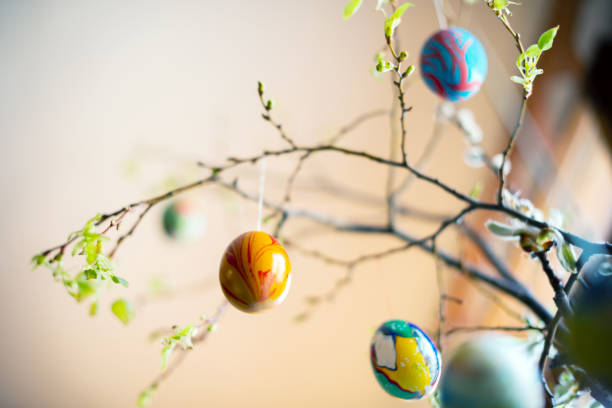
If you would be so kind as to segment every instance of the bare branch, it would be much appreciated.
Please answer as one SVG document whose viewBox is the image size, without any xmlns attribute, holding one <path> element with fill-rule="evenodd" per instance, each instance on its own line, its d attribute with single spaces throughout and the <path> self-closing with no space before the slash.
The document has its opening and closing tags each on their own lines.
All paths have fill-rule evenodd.
<svg viewBox="0 0 612 408">
<path fill-rule="evenodd" d="M 341 128 L 334 136 L 325 143 L 326 144 L 334 145 L 344 137 L 360 125 L 365 122 L 371 119 L 382 116 L 390 114 L 390 111 L 385 109 L 381 109 L 368 112 L 363 114 L 357 117 L 352 121 L 346 125 Z"/>
<path fill-rule="evenodd" d="M 461 332 L 489 331 L 509 331 L 513 332 L 528 331 L 537 331 L 542 332 L 546 331 L 546 327 L 541 327 L 528 325 L 526 326 L 517 327 L 507 326 L 479 326 L 459 327 L 455 327 L 443 333 L 447 336 Z"/>
<path fill-rule="evenodd" d="M 505 181 L 505 167 L 508 155 L 509 155 L 512 149 L 514 142 L 523 123 L 524 117 L 526 110 L 526 98 L 521 99 L 521 104 L 519 112 L 519 116 L 512 133 L 509 139 L 506 147 L 502 155 L 502 160 L 498 172 L 499 185 L 497 195 L 497 201 L 500 205 L 503 204 L 503 192 Z"/>
</svg>

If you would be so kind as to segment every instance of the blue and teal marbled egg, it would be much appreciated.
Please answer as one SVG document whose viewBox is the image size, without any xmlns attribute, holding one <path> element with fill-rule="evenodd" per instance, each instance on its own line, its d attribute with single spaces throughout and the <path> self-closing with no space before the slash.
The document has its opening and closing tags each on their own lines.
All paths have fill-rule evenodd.
<svg viewBox="0 0 612 408">
<path fill-rule="evenodd" d="M 469 98 L 478 92 L 487 75 L 487 59 L 485 51 L 478 39 L 467 30 L 456 27 L 452 27 L 437 32 L 428 39 L 421 52 L 420 64 L 422 77 L 429 88 L 444 99 L 451 101 L 461 101 Z"/>
<path fill-rule="evenodd" d="M 370 354 L 372 367 L 376 378 L 383 389 L 392 396 L 404 399 L 419 399 L 430 394 L 434 389 L 439 378 L 441 363 L 439 354 L 434 344 L 428 336 L 418 327 L 402 320 L 390 320 L 381 325 L 375 333 L 371 343 Z"/>
</svg>

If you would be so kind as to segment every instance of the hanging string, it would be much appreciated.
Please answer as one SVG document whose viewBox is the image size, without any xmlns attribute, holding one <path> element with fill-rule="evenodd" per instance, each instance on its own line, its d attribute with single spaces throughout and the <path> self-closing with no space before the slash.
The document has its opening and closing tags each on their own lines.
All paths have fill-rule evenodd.
<svg viewBox="0 0 612 408">
<path fill-rule="evenodd" d="M 266 157 L 263 157 L 259 162 L 259 169 L 260 173 L 259 184 L 258 208 L 257 225 L 257 230 L 260 231 L 262 227 L 263 207 L 264 187 L 265 183 L 266 171 Z"/>
<path fill-rule="evenodd" d="M 440 29 L 446 29 L 448 28 L 448 24 L 446 18 L 444 14 L 442 5 L 441 0 L 433 0 L 436 12 L 437 18 L 439 23 Z"/>
</svg>

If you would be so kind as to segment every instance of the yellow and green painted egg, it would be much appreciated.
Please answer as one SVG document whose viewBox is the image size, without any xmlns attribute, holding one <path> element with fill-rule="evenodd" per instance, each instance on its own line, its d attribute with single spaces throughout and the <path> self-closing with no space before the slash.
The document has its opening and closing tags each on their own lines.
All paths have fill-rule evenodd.
<svg viewBox="0 0 612 408">
<path fill-rule="evenodd" d="M 435 389 L 440 375 L 441 363 L 440 357 L 436 347 L 427 334 L 414 324 L 401 320 L 391 320 L 382 324 L 376 331 L 371 342 L 370 353 L 371 362 L 374 374 L 381 387 L 392 396 L 403 399 L 419 399 L 430 394 Z"/>
</svg>

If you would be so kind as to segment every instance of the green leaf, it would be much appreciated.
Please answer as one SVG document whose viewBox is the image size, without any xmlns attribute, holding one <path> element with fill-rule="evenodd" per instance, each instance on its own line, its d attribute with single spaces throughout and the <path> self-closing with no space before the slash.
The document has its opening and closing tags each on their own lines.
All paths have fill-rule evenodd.
<svg viewBox="0 0 612 408">
<path fill-rule="evenodd" d="M 537 44 L 534 44 L 527 48 L 527 49 L 525 52 L 526 57 L 536 57 L 540 55 L 541 51 Z"/>
<path fill-rule="evenodd" d="M 176 345 L 176 342 L 170 342 L 169 344 L 162 348 L 162 352 L 161 369 L 162 372 L 166 370 L 168 363 L 169 358 L 172 352 Z"/>
<path fill-rule="evenodd" d="M 110 277 L 113 282 L 117 284 L 120 284 L 127 288 L 129 285 L 128 281 L 120 277 L 115 275 L 111 275 Z"/>
<path fill-rule="evenodd" d="M 497 11 L 505 9 L 509 4 L 509 1 L 507 0 L 494 0 L 493 3 L 493 9 Z"/>
<path fill-rule="evenodd" d="M 81 240 L 74 246 L 72 252 L 72 256 L 74 256 L 80 253 L 80 252 L 84 247 L 86 243 L 86 241 L 85 240 Z"/>
<path fill-rule="evenodd" d="M 98 275 L 97 271 L 93 269 L 87 269 L 83 271 L 83 273 L 86 279 L 97 279 Z"/>
<path fill-rule="evenodd" d="M 576 263 L 577 263 L 575 255 L 572 248 L 570 244 L 566 242 L 564 242 L 557 246 L 557 251 L 556 251 L 558 259 L 562 267 L 567 271 L 571 273 L 576 272 Z"/>
<path fill-rule="evenodd" d="M 91 303 L 89 311 L 89 315 L 91 316 L 95 316 L 96 315 L 98 310 L 98 306 L 99 306 L 97 301 L 92 303 Z"/>
<path fill-rule="evenodd" d="M 179 332 L 176 334 L 180 337 L 190 335 L 190 333 L 194 325 L 195 324 L 191 323 L 189 324 Z"/>
<path fill-rule="evenodd" d="M 525 58 L 525 53 L 521 53 L 517 58 L 516 63 L 517 68 L 522 72 L 523 65 L 522 67 L 522 65 Z"/>
<path fill-rule="evenodd" d="M 109 258 L 104 255 L 105 254 L 99 253 L 96 259 L 97 264 L 99 265 L 101 270 L 108 272 L 113 270 L 113 266 L 112 263 Z"/>
<path fill-rule="evenodd" d="M 111 307 L 112 313 L 126 326 L 133 318 L 135 313 L 134 311 L 134 307 L 131 302 L 125 299 L 119 299 L 114 302 Z"/>
<path fill-rule="evenodd" d="M 404 13 L 406 9 L 414 5 L 410 3 L 406 3 L 401 6 L 397 8 L 393 14 L 386 20 L 384 30 L 385 28 L 385 36 L 388 38 L 392 37 L 394 32 L 396 28 L 401 22 L 401 18 Z"/>
<path fill-rule="evenodd" d="M 524 64 L 526 69 L 529 66 L 526 65 L 532 65 L 525 61 L 528 58 L 539 58 L 541 51 L 537 44 L 533 44 L 523 53 L 518 56 L 516 63 L 517 67 L 523 72 Z"/>
<path fill-rule="evenodd" d="M 362 0 L 349 0 L 345 6 L 343 16 L 344 20 L 348 20 L 360 7 L 362 3 Z"/>
<path fill-rule="evenodd" d="M 541 35 L 538 40 L 537 45 L 541 51 L 545 51 L 551 49 L 553 44 L 553 41 L 559 28 L 559 25 L 548 30 Z"/>
<path fill-rule="evenodd" d="M 96 292 L 96 282 L 86 281 L 88 280 L 83 280 L 80 276 L 76 281 L 77 287 L 76 285 L 77 291 L 73 295 L 78 302 L 80 302 L 86 298 L 92 295 Z"/>
<path fill-rule="evenodd" d="M 520 231 L 508 225 L 492 220 L 488 220 L 485 224 L 489 231 L 495 235 L 502 237 L 513 237 L 519 235 Z"/>
<path fill-rule="evenodd" d="M 35 269 L 41 265 L 46 261 L 46 256 L 41 254 L 39 254 L 32 257 L 31 262 L 32 264 L 33 262 L 33 269 Z"/>
<path fill-rule="evenodd" d="M 144 407 L 149 406 L 152 402 L 152 400 L 153 394 L 156 389 L 156 385 L 154 385 L 147 388 L 141 392 L 139 396 L 137 401 L 137 405 L 140 407 Z"/>
<path fill-rule="evenodd" d="M 98 246 L 96 242 L 89 241 L 91 242 L 87 242 L 85 246 L 84 251 L 86 255 L 86 260 L 88 264 L 91 264 L 95 262 L 98 254 Z"/>
<path fill-rule="evenodd" d="M 474 186 L 471 191 L 470 193 L 470 197 L 474 199 L 478 199 L 479 198 L 481 193 L 482 193 L 483 187 L 483 185 L 479 180 Z"/>
</svg>

